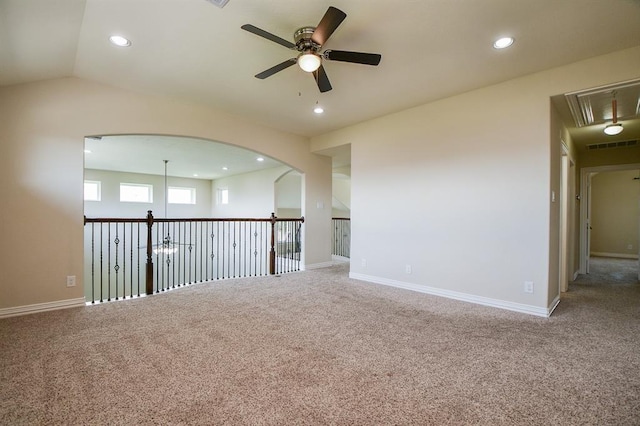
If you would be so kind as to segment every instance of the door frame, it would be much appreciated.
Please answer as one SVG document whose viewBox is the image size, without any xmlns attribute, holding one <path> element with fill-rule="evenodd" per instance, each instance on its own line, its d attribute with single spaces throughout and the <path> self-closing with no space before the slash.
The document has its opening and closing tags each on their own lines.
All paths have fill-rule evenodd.
<svg viewBox="0 0 640 426">
<path fill-rule="evenodd" d="M 566 143 L 562 139 L 561 144 L 561 174 L 560 197 L 560 244 L 559 251 L 560 255 L 559 264 L 559 291 L 564 292 L 568 291 L 569 280 L 573 280 L 575 270 L 571 270 L 574 266 L 573 254 L 574 252 L 575 228 L 574 224 L 575 220 L 575 213 L 573 200 L 575 192 L 575 164 Z"/>
<path fill-rule="evenodd" d="M 580 189 L 581 198 L 580 209 L 580 264 L 579 273 L 584 274 L 589 273 L 589 266 L 588 262 L 589 258 L 589 224 L 589 213 L 591 208 L 590 185 L 590 178 L 592 174 L 597 173 L 617 171 L 636 170 L 640 169 L 640 163 L 635 163 L 631 164 L 611 165 L 592 167 L 586 167 L 581 169 Z"/>
</svg>

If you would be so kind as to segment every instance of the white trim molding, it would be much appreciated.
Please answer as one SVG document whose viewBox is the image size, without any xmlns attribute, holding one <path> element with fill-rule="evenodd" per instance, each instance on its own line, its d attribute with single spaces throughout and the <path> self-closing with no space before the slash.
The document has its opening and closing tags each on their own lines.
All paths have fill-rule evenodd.
<svg viewBox="0 0 640 426">
<path fill-rule="evenodd" d="M 355 279 L 372 283 L 384 285 L 452 299 L 481 305 L 498 308 L 541 317 L 549 317 L 559 302 L 559 297 L 547 308 L 542 308 L 534 306 L 474 295 L 427 286 L 409 283 L 356 273 L 350 273 L 349 277 Z"/>
<path fill-rule="evenodd" d="M 4 308 L 0 309 L 0 319 L 5 318 L 36 313 L 69 308 L 84 307 L 85 305 L 85 298 L 77 298 L 73 299 L 62 300 L 58 301 L 34 304 L 8 308 Z"/>
<path fill-rule="evenodd" d="M 591 251 L 590 256 L 603 257 L 612 258 L 633 259 L 637 259 L 640 257 L 636 254 L 612 253 L 602 252 L 592 252 Z"/>
</svg>

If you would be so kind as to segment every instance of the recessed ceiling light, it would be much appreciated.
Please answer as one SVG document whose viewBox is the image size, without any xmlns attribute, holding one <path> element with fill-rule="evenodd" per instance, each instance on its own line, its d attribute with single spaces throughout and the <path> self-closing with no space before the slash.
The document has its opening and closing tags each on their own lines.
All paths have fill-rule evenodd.
<svg viewBox="0 0 640 426">
<path fill-rule="evenodd" d="M 88 154 L 92 152 L 91 150 L 86 149 L 85 148 L 84 153 Z"/>
<path fill-rule="evenodd" d="M 264 160 L 264 158 L 262 157 L 258 157 L 256 160 L 259 162 L 263 162 Z"/>
<path fill-rule="evenodd" d="M 221 170 L 227 171 L 228 169 L 229 168 L 225 166 L 221 168 L 223 169 Z"/>
<path fill-rule="evenodd" d="M 494 42 L 493 47 L 497 49 L 502 49 L 506 48 L 510 46 L 514 43 L 514 38 L 510 37 L 502 37 Z"/>
<path fill-rule="evenodd" d="M 199 174 L 195 173 L 194 172 L 193 177 L 198 177 L 198 175 Z"/>
<path fill-rule="evenodd" d="M 118 35 L 113 35 L 109 37 L 110 42 L 115 45 L 121 47 L 127 47 L 131 45 L 131 41 L 126 38 Z"/>
<path fill-rule="evenodd" d="M 324 110 L 317 102 L 314 108 L 313 112 L 317 114 L 321 114 L 325 111 Z"/>
</svg>

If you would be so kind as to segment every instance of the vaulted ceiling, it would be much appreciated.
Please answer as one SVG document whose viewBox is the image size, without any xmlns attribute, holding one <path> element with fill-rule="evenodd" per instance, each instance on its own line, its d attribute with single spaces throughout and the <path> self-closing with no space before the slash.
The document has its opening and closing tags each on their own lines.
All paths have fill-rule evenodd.
<svg viewBox="0 0 640 426">
<path fill-rule="evenodd" d="M 140 92 L 206 104 L 261 124 L 297 134 L 311 136 L 494 83 L 640 44 L 640 2 L 636 0 L 355 0 L 314 1 L 286 0 L 230 0 L 223 9 L 206 0 L 0 0 L 0 85 L 11 85 L 45 79 L 74 76 Z M 322 49 L 381 53 L 382 57 L 379 67 L 326 60 L 323 65 L 334 89 L 321 94 L 312 76 L 293 66 L 261 81 L 253 75 L 295 56 L 296 52 L 240 28 L 248 23 L 292 42 L 294 31 L 303 26 L 316 26 L 330 5 L 342 10 L 347 16 Z M 514 36 L 515 42 L 509 49 L 497 50 L 491 46 L 498 36 Z M 108 37 L 115 34 L 129 38 L 132 45 L 124 48 L 111 45 Z M 325 114 L 313 114 L 313 106 L 322 104 Z"/>
</svg>

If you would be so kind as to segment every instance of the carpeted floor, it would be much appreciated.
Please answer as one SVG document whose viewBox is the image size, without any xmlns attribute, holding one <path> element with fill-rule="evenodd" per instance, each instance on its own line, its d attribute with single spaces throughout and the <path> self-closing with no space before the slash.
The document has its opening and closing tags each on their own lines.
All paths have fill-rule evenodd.
<svg viewBox="0 0 640 426">
<path fill-rule="evenodd" d="M 276 277 L 231 280 L 197 285 L 152 297 L 0 320 L 0 425 L 142 424 L 244 424 L 255 425 L 298 424 L 543 425 L 640 425 L 640 285 L 637 280 L 637 261 L 621 261 L 613 267 L 607 260 L 593 259 L 591 274 L 572 283 L 552 317 L 545 319 L 352 280 L 345 265 Z"/>
</svg>

